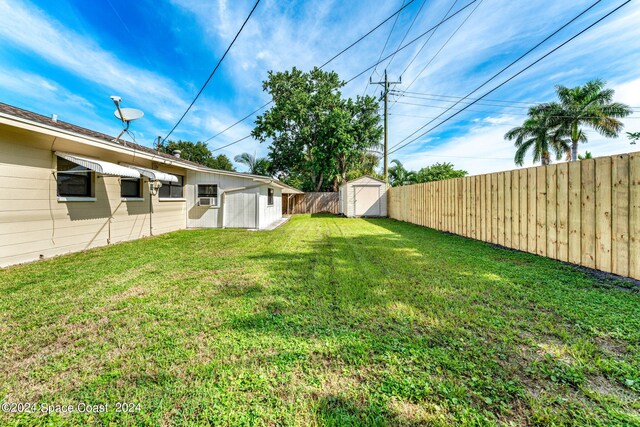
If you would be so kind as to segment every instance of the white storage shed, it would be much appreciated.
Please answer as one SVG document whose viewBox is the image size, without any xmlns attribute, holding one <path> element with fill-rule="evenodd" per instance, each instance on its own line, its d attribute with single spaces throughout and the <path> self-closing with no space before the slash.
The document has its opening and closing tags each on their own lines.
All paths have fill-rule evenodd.
<svg viewBox="0 0 640 427">
<path fill-rule="evenodd" d="M 387 217 L 387 185 L 384 181 L 368 176 L 363 176 L 342 185 L 339 189 L 340 203 L 340 213 L 348 217 Z"/>
</svg>

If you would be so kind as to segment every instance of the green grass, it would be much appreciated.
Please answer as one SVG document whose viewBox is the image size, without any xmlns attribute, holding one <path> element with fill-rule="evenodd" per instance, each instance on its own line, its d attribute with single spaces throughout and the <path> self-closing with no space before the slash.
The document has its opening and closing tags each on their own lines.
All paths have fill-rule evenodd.
<svg viewBox="0 0 640 427">
<path fill-rule="evenodd" d="M 634 289 L 605 283 L 583 271 L 554 261 L 392 220 L 345 219 L 326 216 L 298 216 L 275 231 L 207 230 L 184 231 L 0 270 L 0 397 L 11 402 L 38 402 L 58 405 L 83 403 L 111 405 L 105 414 L 0 414 L 0 424 L 12 425 L 348 425 L 640 425 L 640 294 Z M 115 413 L 115 402 L 139 402 L 140 412 Z"/>
</svg>

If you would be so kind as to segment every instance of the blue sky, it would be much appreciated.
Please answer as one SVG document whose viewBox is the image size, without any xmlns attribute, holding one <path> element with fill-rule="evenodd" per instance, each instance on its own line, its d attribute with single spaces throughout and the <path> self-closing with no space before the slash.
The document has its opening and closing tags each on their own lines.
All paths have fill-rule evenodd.
<svg viewBox="0 0 640 427">
<path fill-rule="evenodd" d="M 120 130 L 109 95 L 121 95 L 124 106 L 142 109 L 146 116 L 132 125 L 138 143 L 150 146 L 158 135 L 166 135 L 206 79 L 251 8 L 254 1 L 200 0 L 149 1 L 42 1 L 0 0 L 0 101 L 47 115 L 55 113 L 62 120 L 114 135 Z M 505 131 L 521 122 L 528 103 L 552 100 L 554 84 L 573 86 L 597 77 L 607 80 L 621 101 L 638 108 L 632 117 L 624 121 L 628 131 L 640 131 L 640 5 L 635 1 L 489 96 L 494 101 L 475 106 L 391 156 L 416 169 L 436 162 L 449 161 L 475 174 L 513 168 L 513 147 L 502 139 Z M 585 1 L 547 1 L 479 0 L 439 28 L 422 49 L 426 36 L 377 68 L 373 80 L 379 79 L 385 67 L 394 80 L 404 71 L 400 88 L 417 94 L 400 98 L 390 109 L 390 144 L 394 145 L 452 104 L 442 97 L 425 99 L 425 95 L 462 96 L 593 3 Z M 237 42 L 200 99 L 172 137 L 193 140 L 206 140 L 269 100 L 260 85 L 269 70 L 284 70 L 295 66 L 306 70 L 327 60 L 400 7 L 403 0 L 305 1 L 262 1 Z M 347 80 L 378 60 L 387 37 L 386 55 L 438 22 L 453 4 L 452 13 L 472 0 L 415 0 L 400 15 L 328 66 Z M 476 94 L 480 95 L 623 2 L 603 1 L 525 60 Z M 596 156 L 631 151 L 627 139 L 607 140 L 590 131 L 590 144 L 583 146 Z M 213 150 L 248 134 L 253 123 L 250 119 L 209 142 Z M 367 87 L 370 71 L 343 88 L 345 96 L 379 93 L 379 87 Z M 265 155 L 268 147 L 250 139 L 217 152 L 233 156 L 245 151 Z"/>
</svg>

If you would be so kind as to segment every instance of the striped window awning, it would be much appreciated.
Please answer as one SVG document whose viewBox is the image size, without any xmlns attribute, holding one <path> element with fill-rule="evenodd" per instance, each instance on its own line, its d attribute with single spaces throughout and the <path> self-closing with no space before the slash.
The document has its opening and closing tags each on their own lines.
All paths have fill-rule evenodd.
<svg viewBox="0 0 640 427">
<path fill-rule="evenodd" d="M 173 182 L 177 183 L 178 181 L 177 176 L 167 173 L 159 171 L 138 166 L 130 165 L 126 165 L 126 166 L 135 170 L 139 172 L 142 176 L 146 176 L 152 180 L 157 181 Z"/>
<path fill-rule="evenodd" d="M 91 170 L 104 175 L 116 176 L 134 178 L 140 178 L 140 172 L 134 169 L 117 164 L 104 161 L 92 158 L 60 152 L 55 152 L 55 155 Z"/>
</svg>

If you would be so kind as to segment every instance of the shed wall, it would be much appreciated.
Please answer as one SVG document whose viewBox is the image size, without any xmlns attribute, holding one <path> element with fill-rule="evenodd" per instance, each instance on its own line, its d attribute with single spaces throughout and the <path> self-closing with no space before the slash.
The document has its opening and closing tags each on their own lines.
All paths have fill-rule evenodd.
<svg viewBox="0 0 640 427">
<path fill-rule="evenodd" d="M 342 208 L 347 217 L 356 217 L 355 208 L 355 197 L 354 186 L 360 186 L 364 185 L 369 186 L 375 186 L 379 188 L 380 206 L 380 216 L 385 217 L 387 216 L 387 197 L 386 184 L 374 179 L 367 177 L 363 177 L 349 182 L 340 188 L 343 189 L 341 200 Z"/>
</svg>

